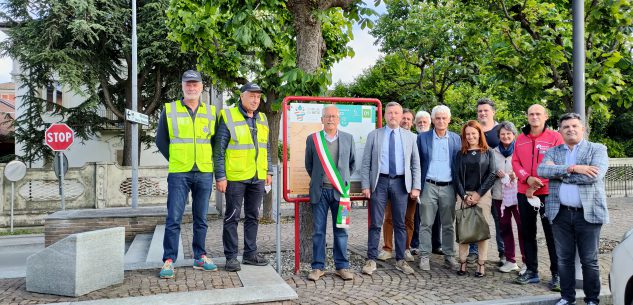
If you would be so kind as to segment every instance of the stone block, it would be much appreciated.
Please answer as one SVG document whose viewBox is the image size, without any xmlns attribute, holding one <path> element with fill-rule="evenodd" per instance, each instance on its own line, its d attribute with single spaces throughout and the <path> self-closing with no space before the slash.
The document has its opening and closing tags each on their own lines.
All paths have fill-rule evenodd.
<svg viewBox="0 0 633 305">
<path fill-rule="evenodd" d="M 27 258 L 26 289 L 33 292 L 69 296 L 80 296 L 90 292 L 116 284 L 123 283 L 124 275 L 125 227 L 120 227 L 73 234 L 49 246 L 43 250 Z"/>
</svg>

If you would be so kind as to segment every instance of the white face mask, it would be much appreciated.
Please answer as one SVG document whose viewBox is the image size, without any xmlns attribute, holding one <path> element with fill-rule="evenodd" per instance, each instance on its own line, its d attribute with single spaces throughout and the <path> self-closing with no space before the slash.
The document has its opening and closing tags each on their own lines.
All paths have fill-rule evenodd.
<svg viewBox="0 0 633 305">
<path fill-rule="evenodd" d="M 528 203 L 536 209 L 538 210 L 542 205 L 540 200 L 539 197 L 535 196 L 531 197 L 533 198 L 529 198 L 527 199 Z"/>
<path fill-rule="evenodd" d="M 265 185 L 265 192 L 268 193 L 271 191 L 272 187 L 271 185 Z"/>
</svg>

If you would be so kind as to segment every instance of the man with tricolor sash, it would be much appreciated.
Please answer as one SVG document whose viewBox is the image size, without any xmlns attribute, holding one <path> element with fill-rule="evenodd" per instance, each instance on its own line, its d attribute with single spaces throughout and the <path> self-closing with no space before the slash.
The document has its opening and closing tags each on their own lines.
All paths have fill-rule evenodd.
<svg viewBox="0 0 633 305">
<path fill-rule="evenodd" d="M 355 144 L 351 134 L 338 130 L 340 116 L 338 108 L 334 105 L 328 105 L 323 108 L 321 120 L 323 125 L 323 130 L 309 135 L 306 141 L 305 167 L 311 178 L 310 183 L 310 198 L 313 214 L 313 255 L 312 270 L 308 276 L 309 279 L 315 281 L 324 275 L 327 220 L 328 210 L 331 210 L 333 229 L 333 255 L 337 275 L 345 280 L 353 280 L 353 274 L 349 269 L 349 264 L 347 252 L 348 229 L 350 224 L 350 200 L 349 191 L 351 183 L 350 177 L 355 168 Z"/>
<path fill-rule="evenodd" d="M 183 73 L 182 80 L 183 99 L 166 104 L 161 114 L 156 134 L 156 145 L 160 152 L 169 162 L 167 209 L 163 246 L 163 260 L 164 264 L 159 274 L 160 278 L 173 278 L 175 274 L 173 264 L 177 260 L 180 236 L 180 225 L 190 191 L 192 196 L 193 237 L 192 244 L 194 262 L 192 268 L 207 271 L 216 271 L 217 267 L 206 254 L 205 245 L 207 230 L 207 215 L 209 199 L 213 182 L 212 139 L 215 133 L 216 115 L 215 106 L 201 101 L 200 97 L 203 90 L 202 77 L 198 71 L 190 70 Z"/>
<path fill-rule="evenodd" d="M 225 193 L 226 203 L 223 230 L 223 243 L 226 260 L 225 270 L 230 271 L 241 271 L 241 265 L 237 259 L 238 249 L 238 235 L 237 230 L 243 203 L 245 216 L 244 225 L 244 246 L 242 263 L 249 265 L 264 266 L 268 264 L 268 260 L 257 252 L 257 237 L 259 218 L 259 210 L 265 190 L 265 186 L 270 186 L 272 181 L 272 171 L 268 136 L 269 130 L 267 119 L 264 113 L 258 110 L 261 101 L 262 91 L 261 87 L 254 83 L 247 83 L 241 87 L 240 99 L 235 107 L 221 110 L 213 155 L 216 177 L 216 187 L 219 192 Z"/>
</svg>

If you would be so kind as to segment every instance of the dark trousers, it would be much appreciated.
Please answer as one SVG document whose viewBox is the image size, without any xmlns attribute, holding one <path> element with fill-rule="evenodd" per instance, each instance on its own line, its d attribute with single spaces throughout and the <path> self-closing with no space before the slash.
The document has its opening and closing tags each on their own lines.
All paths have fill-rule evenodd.
<svg viewBox="0 0 633 305">
<path fill-rule="evenodd" d="M 575 284 L 575 266 L 576 248 L 581 261 L 583 278 L 583 290 L 586 296 L 584 300 L 587 303 L 591 301 L 599 304 L 599 297 L 601 285 L 599 276 L 600 276 L 598 261 L 599 243 L 599 237 L 602 224 L 594 224 L 586 221 L 582 209 L 571 209 L 561 206 L 560 210 L 553 222 L 552 227 L 558 258 L 558 264 L 561 288 L 561 295 L 563 299 L 570 301 L 575 301 L 576 297 Z"/>
<path fill-rule="evenodd" d="M 501 214 L 502 200 L 493 200 L 493 207 L 499 217 L 499 226 L 496 230 L 502 235 L 504 246 L 505 244 L 504 253 L 508 262 L 516 263 L 516 256 L 515 242 L 512 225 L 512 217 L 515 220 L 518 232 L 519 246 L 521 253 L 523 262 L 525 263 L 525 254 L 523 237 L 521 236 L 522 228 L 518 207 L 517 205 L 506 207 L 501 218 Z"/>
<path fill-rule="evenodd" d="M 439 216 L 439 209 L 438 209 L 432 228 L 432 233 L 431 237 L 432 241 L 432 249 L 437 249 L 441 248 L 441 220 Z M 419 236 L 420 222 L 419 207 L 419 203 L 416 207 L 414 222 L 414 229 L 413 236 L 411 242 L 411 248 L 419 248 Z"/>
<path fill-rule="evenodd" d="M 259 217 L 259 208 L 262 202 L 264 191 L 264 180 L 259 180 L 254 183 L 246 182 L 229 181 L 227 187 L 225 195 L 226 201 L 223 230 L 223 240 L 224 252 L 226 259 L 236 258 L 238 251 L 238 237 L 237 228 L 241 213 L 242 205 L 242 201 L 244 204 L 244 211 L 245 215 L 244 226 L 244 248 L 243 257 L 252 257 L 256 255 L 257 251 L 257 247 L 256 243 Z"/>
<path fill-rule="evenodd" d="M 375 190 L 371 193 L 370 202 L 370 224 L 368 236 L 368 248 L 367 253 L 368 259 L 375 260 L 378 254 L 378 246 L 380 239 L 380 235 L 384 217 L 384 212 L 387 200 L 391 201 L 392 216 L 392 220 L 394 232 L 396 261 L 404 259 L 405 246 L 407 237 L 404 218 L 408 200 L 408 193 L 406 190 L 404 177 L 395 178 L 381 177 L 378 180 Z"/>
<path fill-rule="evenodd" d="M 527 269 L 535 273 L 538 273 L 538 246 L 536 238 L 537 228 L 536 220 L 540 216 L 550 260 L 550 270 L 553 275 L 558 274 L 558 261 L 555 244 L 549 219 L 544 216 L 544 208 L 540 208 L 538 212 L 528 202 L 525 194 L 518 193 L 517 196 L 522 229 L 521 233 L 523 237 L 526 262 Z M 544 202 L 547 195 L 539 195 L 541 202 Z"/>
<path fill-rule="evenodd" d="M 180 235 L 182 218 L 188 198 L 190 190 L 192 194 L 193 237 L 192 244 L 194 259 L 199 259 L 201 255 L 206 255 L 205 244 L 207 229 L 207 216 L 208 206 L 213 180 L 213 173 L 191 172 L 185 172 L 183 173 L 169 173 L 167 179 L 168 185 L 167 208 L 167 213 L 163 245 L 163 261 L 170 259 L 175 262 L 178 255 L 178 247 Z"/>
</svg>

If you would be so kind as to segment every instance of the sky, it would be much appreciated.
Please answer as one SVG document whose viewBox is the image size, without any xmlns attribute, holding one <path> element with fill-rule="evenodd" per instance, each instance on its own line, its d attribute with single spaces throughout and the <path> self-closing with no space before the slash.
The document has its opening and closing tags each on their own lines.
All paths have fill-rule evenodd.
<svg viewBox="0 0 633 305">
<path fill-rule="evenodd" d="M 362 30 L 356 24 L 353 28 L 353 33 L 354 39 L 348 44 L 355 50 L 355 56 L 352 58 L 346 58 L 335 64 L 332 69 L 332 77 L 333 85 L 340 81 L 344 83 L 350 83 L 366 69 L 373 65 L 380 56 L 379 47 L 374 44 L 375 39 L 369 33 L 369 28 Z M 12 69 L 12 62 L 10 58 L 6 57 L 0 57 L 0 83 L 11 82 L 10 73 Z M 373 7 L 373 1 L 369 1 L 368 6 L 375 8 L 378 13 L 385 12 L 384 3 L 377 8 Z M 6 38 L 6 34 L 0 31 L 0 42 Z"/>
</svg>

